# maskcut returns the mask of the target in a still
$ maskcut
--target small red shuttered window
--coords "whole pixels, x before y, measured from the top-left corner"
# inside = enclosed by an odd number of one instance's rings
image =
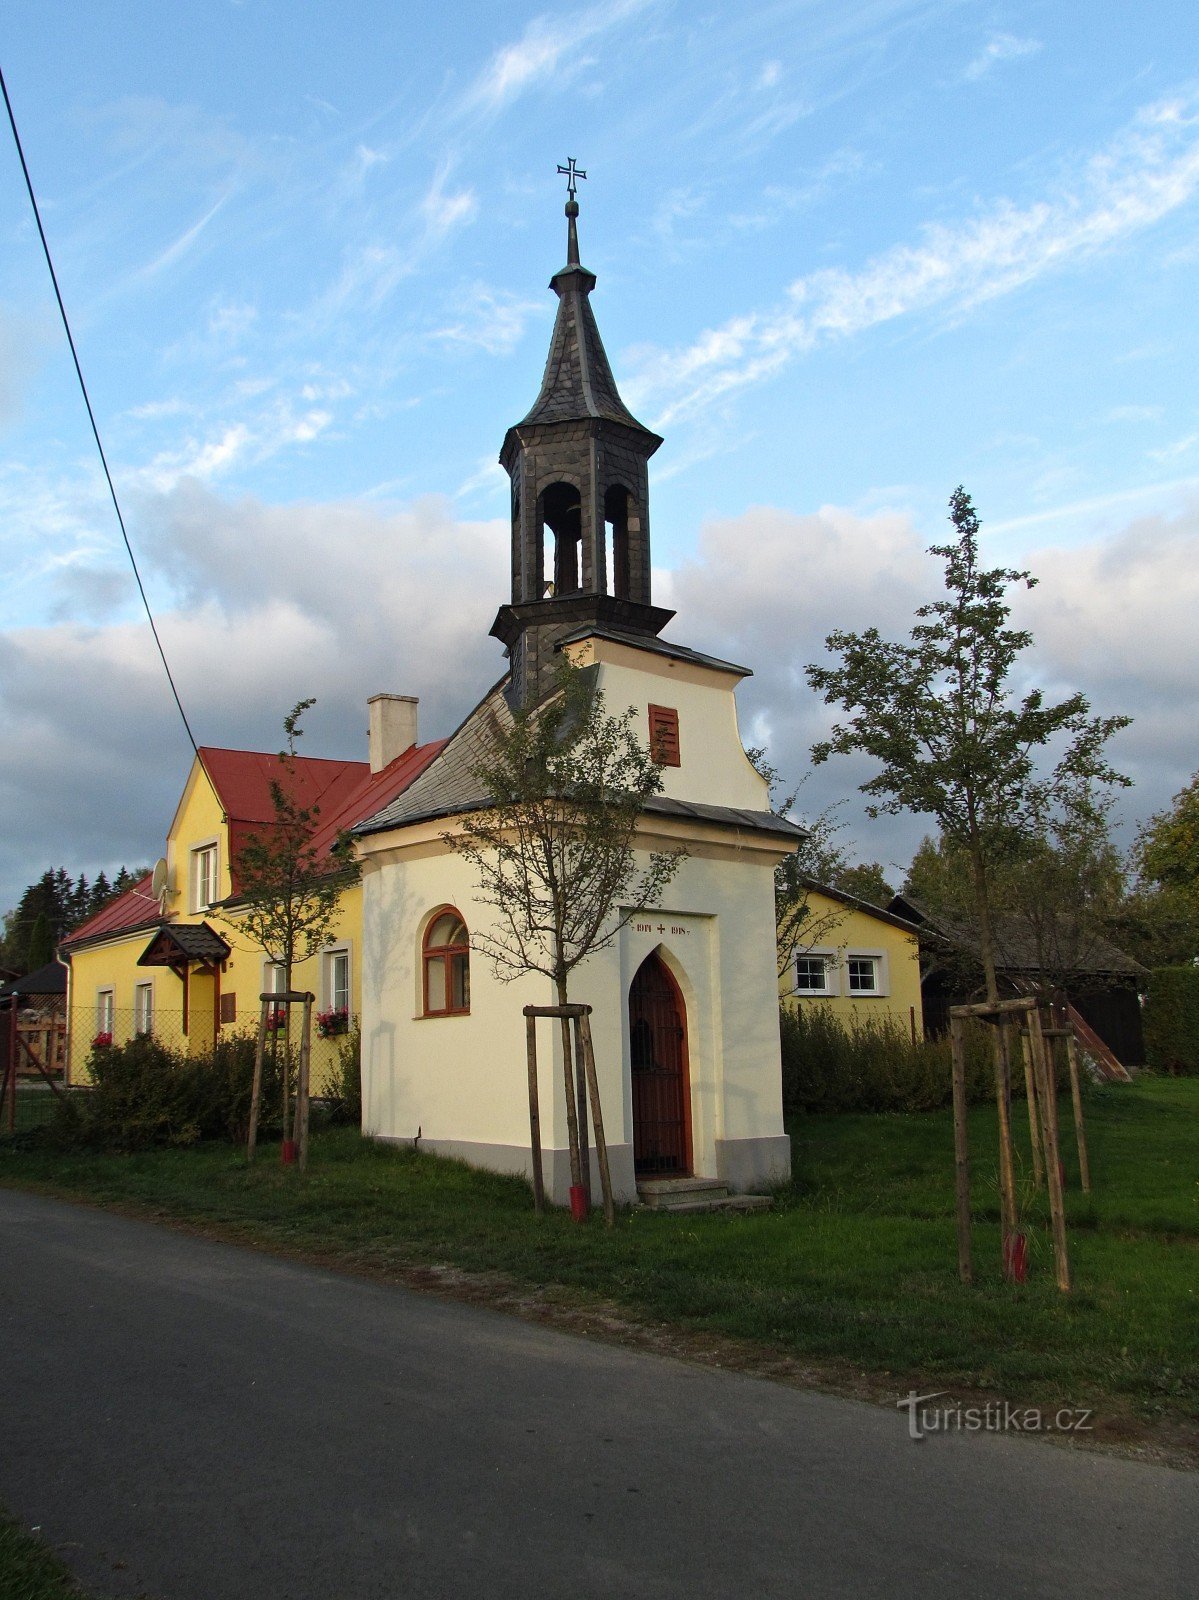
[[[663,766],[677,767],[681,765],[679,734],[679,721],[677,709],[650,704],[648,708],[650,753],[654,761]]]

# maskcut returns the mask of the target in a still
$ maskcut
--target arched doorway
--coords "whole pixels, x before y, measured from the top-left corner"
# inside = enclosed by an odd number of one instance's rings
[[[635,975],[629,993],[634,1160],[636,1173],[645,1176],[666,1176],[691,1172],[691,1136],[685,1005],[676,981],[656,952],[647,957]]]

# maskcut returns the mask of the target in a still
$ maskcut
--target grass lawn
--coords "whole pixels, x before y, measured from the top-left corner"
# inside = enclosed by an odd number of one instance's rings
[[[0,1510],[0,1595],[7,1600],[84,1600],[83,1591],[77,1587],[67,1569],[34,1534],[28,1532]]]
[[[629,1314],[705,1337],[730,1335],[834,1388],[874,1383],[875,1394],[946,1388],[1048,1406],[1094,1406],[1102,1416],[1172,1428],[1193,1445],[1199,1434],[1199,1080],[1145,1079],[1133,1085],[1091,1090],[1086,1097],[1094,1196],[1078,1192],[1068,1097],[1059,1108],[1067,1172],[1073,1294],[1055,1292],[1045,1199],[1031,1188],[1022,1104],[1016,1107],[1032,1268],[1028,1285],[1015,1289],[1000,1280],[994,1112],[983,1106],[971,1112],[976,1284],[966,1289],[957,1280],[953,1216],[952,1130],[948,1113],[800,1118],[792,1127],[795,1180],[766,1215],[669,1216],[623,1213],[610,1234],[598,1218],[580,1228],[561,1212],[537,1220],[527,1185],[425,1155],[372,1144],[343,1129],[317,1135],[307,1178],[281,1168],[269,1146],[252,1169],[227,1145],[129,1155],[72,1154],[0,1146],[0,1183],[38,1188],[190,1223],[209,1232],[384,1275],[434,1263],[494,1274],[577,1306],[596,1296]]]

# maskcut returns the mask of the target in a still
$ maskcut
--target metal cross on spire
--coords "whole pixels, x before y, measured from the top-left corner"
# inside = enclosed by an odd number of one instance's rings
[[[577,201],[576,184],[578,179],[587,179],[587,172],[577,167],[575,158],[570,156],[567,165],[558,164],[557,169],[558,174],[566,175],[568,179],[568,196],[570,201]]]

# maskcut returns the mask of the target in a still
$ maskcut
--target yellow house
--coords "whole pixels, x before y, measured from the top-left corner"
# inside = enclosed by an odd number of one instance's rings
[[[826,1007],[847,1026],[856,1020],[887,1018],[898,1022],[916,1038],[924,1037],[918,937],[915,925],[885,910],[830,887],[812,884],[808,891],[810,942],[801,944],[790,954],[779,982],[783,1003],[791,1007],[818,1004]]]
[[[418,745],[415,698],[381,694],[370,700],[370,760],[359,762],[297,757],[286,767],[277,755],[201,746],[167,833],[165,853],[156,869],[66,938],[60,952],[68,964],[68,1082],[87,1081],[87,1059],[98,1036],[119,1043],[145,1033],[192,1054],[208,1050],[222,1031],[248,1031],[259,1023],[260,995],[283,987],[283,975],[246,931],[236,862],[249,837],[269,829],[275,816],[270,787],[277,780],[299,804],[320,814],[311,842],[319,858],[330,852],[343,831],[397,798],[441,750],[442,741]],[[339,1039],[361,1012],[362,886],[355,880],[342,893],[332,937],[321,951],[292,971],[293,988],[315,994],[318,1025],[314,1038],[313,1081],[318,1088],[335,1060]]]

